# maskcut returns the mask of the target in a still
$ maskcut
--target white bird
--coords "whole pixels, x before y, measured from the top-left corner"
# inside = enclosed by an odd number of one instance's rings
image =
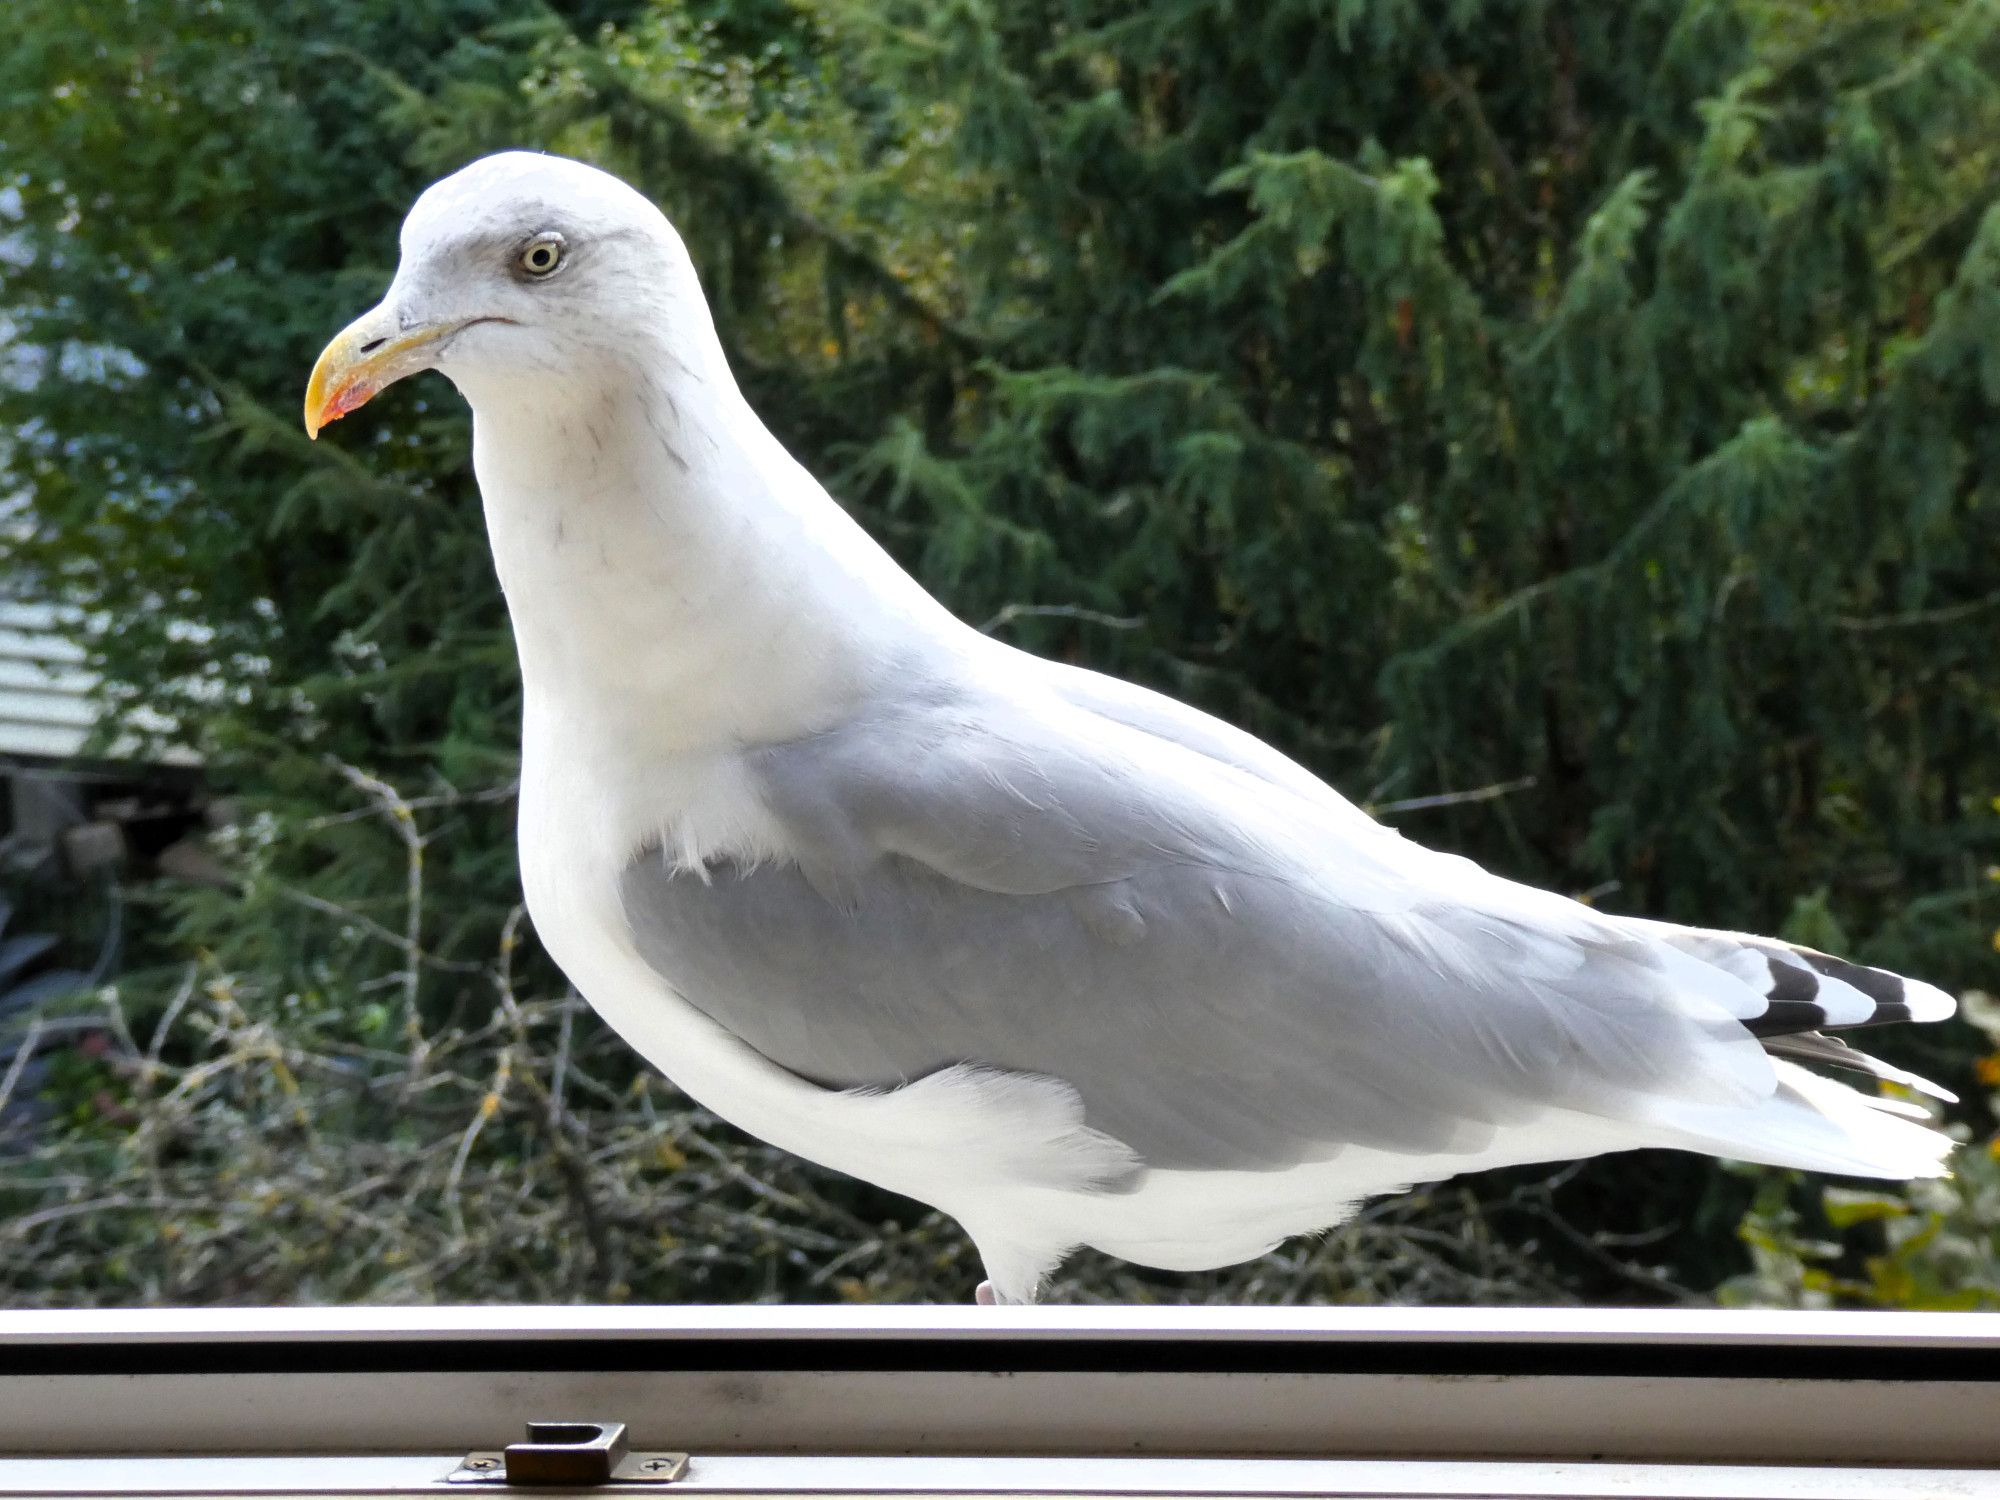
[[[525,895],[542,942],[600,1015],[695,1100],[777,1146],[943,1209],[971,1234],[990,1278],[980,1300],[1029,1302],[1066,1253],[1085,1245],[1149,1266],[1188,1270],[1232,1264],[1345,1218],[1362,1199],[1475,1169],[1662,1145],[1788,1167],[1888,1178],[1939,1176],[1950,1144],[1915,1106],[1864,1095],[1798,1065],[1825,1063],[1940,1092],[1823,1034],[1835,1028],[1949,1016],[1954,1002],[1936,988],[1768,939],[1614,917],[1406,841],[1257,739],[1156,692],[1013,650],[960,623],[891,560],[760,423],[733,380],[687,251],[664,215],[616,177],[562,158],[511,152],[479,160],[424,192],[404,222],[399,269],[382,302],[333,339],[312,373],[304,414],[311,433],[413,371],[441,370],[472,405],[474,465],[520,657],[525,696],[519,841]]]

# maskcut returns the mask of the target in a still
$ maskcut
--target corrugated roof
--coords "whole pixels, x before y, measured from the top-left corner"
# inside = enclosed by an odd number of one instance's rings
[[[99,717],[92,696],[98,679],[85,667],[85,651],[62,630],[57,608],[46,604],[0,598],[0,754],[59,760],[80,756]],[[163,755],[143,758],[174,764],[195,764],[199,759],[190,751],[172,748]],[[118,760],[139,759],[134,745],[116,745],[98,758]]]
[[[67,758],[79,754],[97,717],[90,697],[97,681],[83,666],[84,650],[59,632],[53,606],[0,598],[0,752],[47,758]]]

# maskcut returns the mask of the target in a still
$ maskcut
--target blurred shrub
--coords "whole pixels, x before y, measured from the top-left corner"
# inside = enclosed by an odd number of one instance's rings
[[[1961,1124],[1952,1130],[1963,1142],[1948,1178],[1893,1187],[1811,1184],[1796,1174],[1764,1173],[1755,1202],[1738,1231],[1750,1254],[1752,1269],[1726,1282],[1718,1294],[1726,1305],[1818,1308],[1843,1306],[1940,1310],[2000,1310],[2000,1129],[1980,1134]],[[2000,1000],[1976,990],[1962,997],[1963,1013],[1982,1033],[1991,1049],[1977,1059],[1974,1069],[1990,1119],[2000,1119]]]

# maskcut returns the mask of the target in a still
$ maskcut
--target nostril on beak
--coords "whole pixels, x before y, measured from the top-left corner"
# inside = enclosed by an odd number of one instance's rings
[[[387,338],[377,338],[359,346],[358,353],[365,355],[371,354],[378,350],[387,342]]]

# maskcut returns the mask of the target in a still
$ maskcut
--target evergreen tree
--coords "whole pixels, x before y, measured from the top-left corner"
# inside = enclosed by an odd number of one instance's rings
[[[1790,933],[1966,984],[1991,980],[1995,609],[1993,405],[2000,236],[1993,157],[2000,9],[1985,4],[1273,5],[1157,4],[1134,11],[1053,0],[1021,6],[919,3],[885,18],[874,58],[954,106],[957,174],[990,188],[963,271],[970,320],[987,335],[985,379],[944,432],[880,442],[863,471],[926,503],[927,569],[976,615],[1018,597],[1089,605],[1091,621],[1020,620],[1033,642],[1127,669],[1262,729],[1361,797],[1516,786],[1506,801],[1425,808],[1407,827],[1513,874],[1653,916]],[[1593,1172],[1598,1191],[1634,1185],[1648,1217],[1713,1175],[1679,1160]],[[1972,1050],[1964,1032],[1889,1046]]]

